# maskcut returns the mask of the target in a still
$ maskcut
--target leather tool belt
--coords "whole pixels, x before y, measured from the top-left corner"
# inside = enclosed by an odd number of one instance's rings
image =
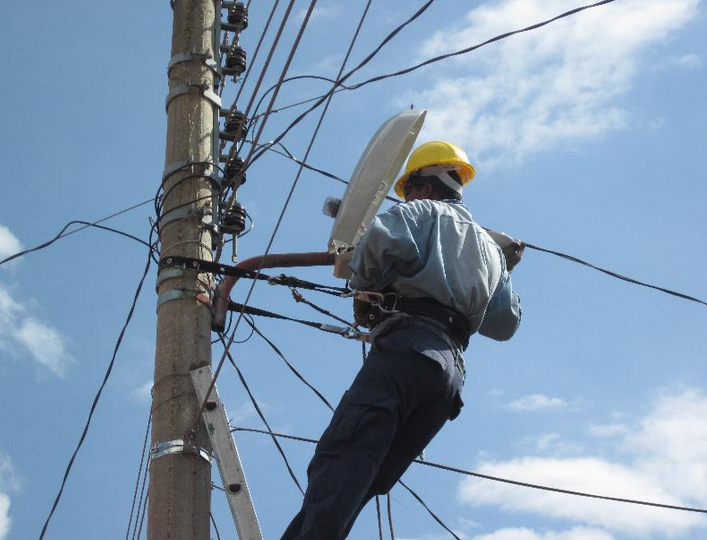
[[[376,294],[374,299],[367,299],[372,305],[368,314],[369,328],[373,329],[384,319],[394,313],[399,312],[424,316],[432,319],[446,327],[450,336],[460,344],[463,350],[467,347],[469,339],[471,333],[467,319],[458,311],[443,305],[431,298],[410,298],[402,297],[394,293]],[[363,293],[364,296],[371,293]]]

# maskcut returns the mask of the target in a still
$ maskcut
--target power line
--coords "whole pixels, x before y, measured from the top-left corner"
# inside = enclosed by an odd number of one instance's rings
[[[143,490],[144,491],[146,475],[144,478],[143,475],[143,468],[148,442],[151,423],[151,412],[148,416],[148,421],[145,433],[140,462],[137,476],[135,486],[132,504],[126,534],[126,540],[128,540],[133,519],[141,477],[143,477]],[[142,492],[140,502],[136,505],[139,509],[142,505]],[[137,527],[138,516],[135,521],[135,526]],[[146,465],[145,470],[150,469]]]
[[[242,372],[236,363],[229,351],[226,348],[225,352],[230,362],[236,371],[240,381],[247,393],[253,406],[261,420],[267,428],[268,432],[273,432],[259,405],[246,381]],[[304,496],[304,492],[293,470],[285,453],[276,437],[272,436],[271,438],[281,456],[282,457],[289,474],[302,495]],[[226,343],[222,334],[218,334],[221,342],[225,347]]]
[[[707,301],[702,300],[686,294],[654,285],[649,284],[623,275],[613,271],[600,267],[578,258],[570,255],[537,246],[525,242],[521,242],[525,247],[542,252],[551,254],[567,260],[593,269],[618,279],[637,285],[660,291],[667,294],[704,305],[707,305]]]
[[[94,398],[85,424],[76,447],[68,463],[59,489],[56,495],[50,511],[39,536],[39,540],[43,539],[51,519],[58,505],[64,490],[67,481],[78,453],[86,438],[91,421],[98,404],[98,402],[112,372],[114,366],[118,351],[122,343],[125,333],[134,313],[136,305],[138,299],[149,270],[152,258],[148,256],[146,265],[134,295],[134,297],[125,322],[120,332],[114,348],[112,356],[107,368],[103,379]]]
[[[41,250],[48,247],[60,239],[85,229],[89,227],[93,227],[120,235],[133,240],[146,246],[152,248],[150,244],[139,238],[133,235],[117,229],[97,224],[105,220],[130,210],[151,202],[153,199],[144,202],[125,210],[96,222],[90,222],[75,220],[68,222],[55,237],[32,248],[27,249],[11,255],[0,261],[1,265],[28,254],[34,252]],[[70,226],[75,224],[81,224],[85,226],[69,232],[65,232]]]
[[[517,30],[498,35],[486,41],[476,45],[450,53],[434,57],[411,67],[387,74],[377,76],[352,85],[335,90],[335,94],[346,90],[355,90],[372,83],[407,74],[423,67],[455,56],[459,56],[476,50],[484,46],[507,38],[517,34],[527,32],[547,25],[558,20],[578,13],[585,10],[601,6],[616,1],[614,0],[604,0],[599,2],[574,9],[563,13],[551,19]],[[291,108],[313,102],[318,102],[303,114],[305,116],[320,104],[325,95],[321,95],[296,102],[279,108],[273,111],[275,114]],[[294,122],[299,122],[299,118]]]
[[[526,27],[521,29],[501,34],[481,43],[458,51],[437,56],[429,59],[414,66],[388,74],[377,76],[356,84],[350,86],[350,89],[358,89],[371,83],[394,77],[404,75],[431,64],[453,57],[462,55],[476,50],[486,45],[505,39],[514,35],[534,30],[550,24],[564,18],[574,15],[583,11],[614,2],[616,0],[603,0],[592,4],[583,6],[570,10],[552,18]]]
[[[383,39],[379,45],[354,68],[348,72],[342,77],[337,77],[337,82],[327,94],[316,98],[317,102],[306,111],[298,116],[294,121],[289,124],[287,128],[268,144],[271,145],[278,143],[285,137],[288,132],[311,112],[328,100],[336,92],[336,88],[371,61],[382,49],[387,44],[400,32],[406,27],[422,15],[432,4],[436,0],[429,0],[410,17],[398,26]],[[252,158],[253,163],[262,156],[265,150],[262,150]]]
[[[615,497],[553,487],[508,479],[480,473],[446,465],[424,460],[415,459],[414,463],[455,473],[518,486],[563,494],[610,501],[688,512],[707,514],[707,509],[701,508],[665,504],[633,499]],[[317,444],[319,440],[285,434],[265,431],[253,428],[234,427],[230,431],[235,431],[266,434],[276,437]]]

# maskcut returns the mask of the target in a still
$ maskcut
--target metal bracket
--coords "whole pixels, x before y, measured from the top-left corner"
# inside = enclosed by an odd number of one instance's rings
[[[179,278],[183,276],[184,272],[182,268],[174,267],[166,268],[159,271],[158,273],[156,286],[158,287],[163,282],[169,279]]]
[[[169,75],[173,67],[179,63],[188,62],[194,59],[202,59],[205,65],[213,71],[218,77],[222,77],[219,64],[209,55],[205,53],[193,52],[188,53],[181,53],[174,56],[169,61],[167,69]]]
[[[208,84],[189,83],[178,86],[171,90],[168,94],[165,101],[165,108],[167,111],[171,102],[176,98],[182,95],[192,93],[196,90],[206,99],[207,99],[220,109],[222,104],[220,96],[208,88]]]
[[[182,290],[176,289],[172,289],[158,295],[157,310],[165,303],[171,301],[181,299],[186,297],[186,293]]]
[[[186,454],[195,455],[204,459],[207,463],[211,464],[211,456],[205,449],[185,444],[183,439],[176,439],[174,440],[158,443],[152,446],[150,453],[150,462],[152,462],[163,457],[174,454]]]
[[[160,227],[163,228],[168,224],[174,221],[187,218],[194,214],[194,207],[185,206],[187,207],[177,208],[169,211],[161,216],[159,223]]]
[[[204,173],[198,175],[211,183],[213,188],[220,190],[222,186],[222,180],[214,170],[216,168],[213,164],[204,162],[184,161],[178,161],[171,163],[164,168],[162,176],[162,182],[163,184],[174,174],[181,171],[190,166],[200,166],[205,168]],[[207,173],[210,169],[212,171]]]

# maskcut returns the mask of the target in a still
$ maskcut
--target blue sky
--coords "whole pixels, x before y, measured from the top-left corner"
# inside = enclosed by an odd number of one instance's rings
[[[703,162],[707,139],[707,7],[699,0],[620,0],[422,70],[335,96],[309,162],[347,179],[371,135],[384,120],[411,105],[429,111],[420,142],[440,137],[464,146],[479,171],[464,197],[479,223],[543,247],[559,250],[648,282],[707,299],[704,280],[707,188]],[[490,474],[565,488],[707,508],[707,380],[704,306],[624,283],[549,255],[528,251],[513,277],[524,304],[524,321],[515,339],[505,344],[474,337],[466,354],[469,369],[463,413],[429,445],[427,459]],[[0,203],[0,256],[49,240],[71,219],[94,220],[155,196],[164,163],[166,73],[171,33],[170,3],[130,0],[106,7],[79,0],[69,3],[9,3],[0,22],[4,98],[0,103],[0,156],[5,165]],[[0,540],[37,538],[108,363],[146,259],[145,246],[102,231],[85,230],[0,269]],[[46,538],[121,537],[126,530],[150,403],[155,335],[155,274],[152,268],[105,391]],[[549,540],[702,539],[707,532],[707,519],[698,515],[559,496],[412,466],[405,479],[464,540]],[[361,81],[553,16],[582,3],[556,0],[504,0],[492,2],[438,1],[349,82]],[[329,419],[329,412],[256,335],[233,351],[274,430],[317,438]],[[260,328],[331,401],[337,401],[362,361],[359,344],[283,322],[257,321]],[[243,432],[237,440],[266,538],[278,538],[302,500],[268,437]],[[335,76],[365,3],[320,1],[289,73]],[[283,157],[270,154],[253,166],[239,195],[256,226],[240,243],[240,258],[262,254],[297,169]],[[301,178],[272,251],[324,251],[332,222],[320,212],[325,196],[343,194],[343,186],[308,171]],[[350,62],[353,66],[418,6],[398,0],[374,3]],[[449,537],[403,489],[392,491],[396,539],[433,540]],[[235,426],[262,427],[234,373],[227,365],[217,384]],[[322,322],[324,316],[293,302],[288,290],[257,285],[253,305]],[[105,223],[146,238],[151,213],[149,204]],[[251,56],[271,4],[254,0],[242,43]],[[282,88],[279,106],[319,94],[326,83],[300,80]],[[306,6],[299,2],[266,82],[273,84]],[[283,141],[292,153],[302,157],[318,114],[313,114]],[[313,447],[286,440],[282,443],[301,481]],[[377,537],[374,507],[365,510],[349,538],[359,540]],[[214,490],[213,511],[223,538],[234,535],[224,499]],[[297,113],[297,109],[272,115],[263,137],[275,137]],[[305,293],[306,298],[349,318],[349,302]],[[328,268],[290,272],[306,279],[337,284]],[[231,103],[237,87],[230,83],[223,95]],[[246,284],[240,283],[232,296],[243,299]]]

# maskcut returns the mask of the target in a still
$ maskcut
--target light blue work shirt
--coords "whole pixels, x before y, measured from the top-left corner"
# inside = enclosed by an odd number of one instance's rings
[[[349,284],[355,289],[363,291],[382,291],[389,287],[402,296],[412,298],[431,298],[462,313],[468,320],[472,334],[476,332],[499,341],[508,340],[513,336],[521,320],[521,309],[518,295],[513,291],[511,281],[501,249],[481,227],[473,221],[471,212],[460,202],[452,200],[438,201],[423,199],[397,205],[375,217],[355,249],[350,265],[353,274]]]

